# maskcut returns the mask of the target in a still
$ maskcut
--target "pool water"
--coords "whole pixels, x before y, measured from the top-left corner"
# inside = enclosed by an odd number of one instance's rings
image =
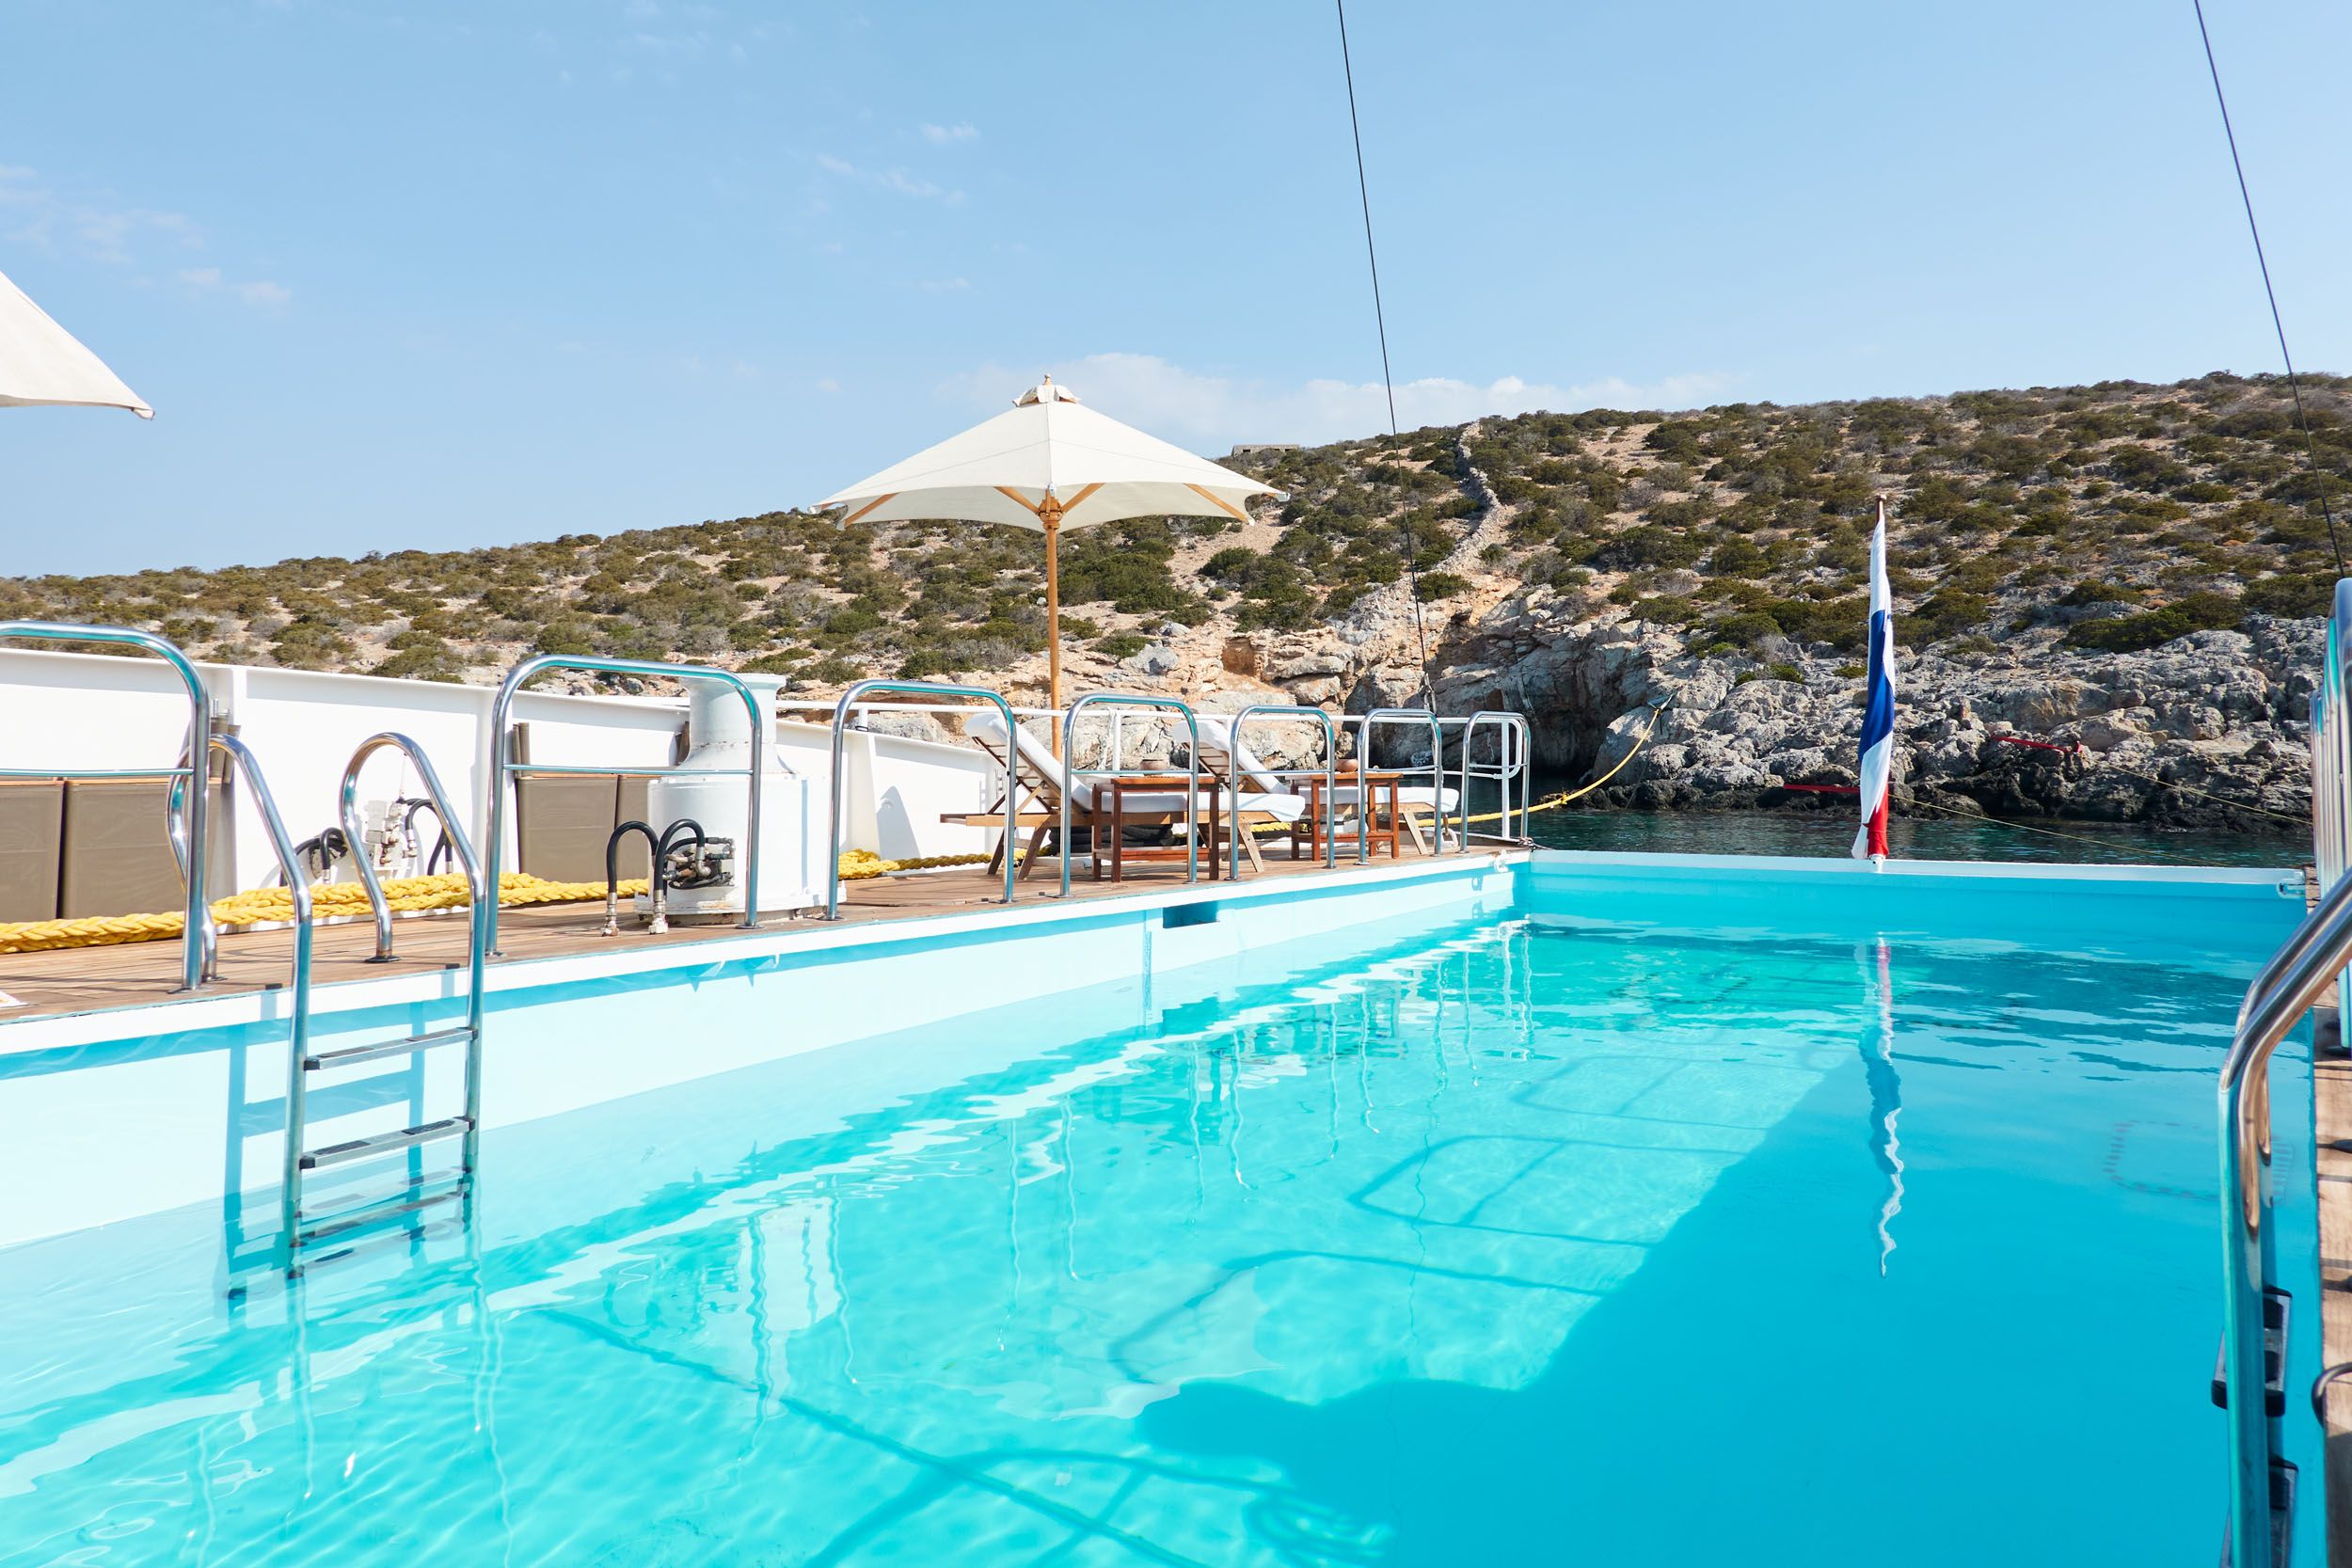
[[[1896,858],[2030,863],[2123,863],[2167,866],[2296,866],[2312,859],[2309,828],[2281,820],[2252,831],[2174,830],[2067,819],[2017,821],[1934,816],[1897,815],[1889,823],[1890,848]],[[1538,812],[1530,818],[1532,838],[1544,847],[1574,850],[1849,857],[1855,829],[1851,800],[1838,808],[1810,811],[1659,813],[1609,809]],[[1474,791],[1478,810],[1495,810],[1489,792]]]
[[[1107,1037],[1040,1040],[1031,1009],[795,1058],[487,1135],[480,1226],[322,1266],[292,1291],[161,1285],[216,1239],[159,1219],[109,1227],[30,1301],[0,1292],[20,1331],[0,1353],[0,1563],[1026,1564],[1950,1563],[2209,1560],[2221,1525],[2221,1418],[2204,1398],[2217,1323],[2212,1078],[2244,980],[2279,932],[2205,933],[2201,953],[2130,934],[2058,956],[1987,937],[1693,935],[1639,902],[1551,910],[1539,895],[1510,918],[1459,925]],[[2308,1149],[2282,1143],[2281,1204],[2308,1227]],[[697,1136],[738,1152],[683,1174],[653,1153]],[[2281,1053],[2281,1102],[2304,1092]]]

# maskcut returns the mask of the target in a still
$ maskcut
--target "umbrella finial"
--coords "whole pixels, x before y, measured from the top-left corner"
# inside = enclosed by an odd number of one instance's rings
[[[1075,404],[1080,401],[1065,388],[1054,385],[1050,373],[1043,373],[1039,385],[1025,391],[1015,400],[1015,407],[1060,402]]]

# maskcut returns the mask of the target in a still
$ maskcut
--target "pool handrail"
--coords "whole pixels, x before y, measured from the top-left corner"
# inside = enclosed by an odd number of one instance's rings
[[[1444,790],[1443,735],[1441,722],[1431,708],[1375,708],[1357,718],[1356,759],[1358,795],[1356,805],[1359,819],[1359,863],[1368,863],[1368,822],[1372,807],[1369,782],[1370,736],[1375,724],[1425,726],[1430,736],[1431,759],[1426,768],[1412,767],[1392,770],[1401,773],[1416,773],[1426,770],[1431,776],[1432,803],[1438,824],[1438,842],[1432,853],[1442,851],[1446,815],[1442,798]],[[1459,802],[1467,817],[1467,800]]]
[[[1063,787],[1059,791],[1059,857],[1061,864],[1059,897],[1068,898],[1071,887],[1072,798],[1081,776],[1120,777],[1120,755],[1113,753],[1109,768],[1082,768],[1075,764],[1076,721],[1088,706],[1149,708],[1181,713],[1185,722],[1189,738],[1185,817],[1187,885],[1197,884],[1199,874],[1199,797],[1200,787],[1199,728],[1193,708],[1177,698],[1113,691],[1087,693],[1074,700],[1065,711],[1062,722]],[[1101,832],[1099,822],[1089,832]]]
[[[471,841],[453,809],[437,773],[418,742],[401,732],[384,731],[364,739],[349,759],[340,786],[338,815],[370,905],[376,934],[376,951],[372,962],[389,962],[393,958],[392,913],[371,857],[364,851],[365,837],[358,808],[358,783],[365,763],[377,752],[388,749],[400,751],[416,768],[421,786],[440,823],[469,888],[473,940],[469,948],[469,963],[477,979],[469,1026],[480,1026],[479,976],[483,961],[482,911],[488,900],[482,864]]]
[[[1013,904],[1016,894],[1016,847],[1018,839],[1018,749],[1014,712],[1002,694],[981,687],[877,678],[859,682],[846,690],[834,705],[831,730],[829,800],[829,836],[825,921],[839,920],[839,870],[846,728],[852,710],[865,693],[877,690],[984,699],[1001,713],[1007,727],[1003,839],[1004,884],[1003,904]]]
[[[1470,780],[1473,777],[1495,779],[1499,784],[1501,834],[1493,835],[1515,844],[1524,839],[1532,815],[1532,731],[1524,715],[1509,710],[1480,709],[1468,716],[1461,737],[1460,782],[1463,847],[1468,848],[1470,812]],[[1471,742],[1483,722],[1502,727],[1502,758],[1491,768],[1471,763]],[[1520,784],[1519,823],[1522,832],[1515,837],[1509,831],[1512,825],[1511,784],[1516,779]]]
[[[2217,1393],[2226,1405],[2230,1464],[2227,1568],[2268,1568],[2285,1556],[2285,1537],[2274,1541],[2274,1516],[2281,1532],[2292,1528],[2292,1466],[2284,1458],[2280,1410],[2269,1408],[2269,1299],[2287,1295],[2273,1284],[2276,1250],[2272,1222],[2270,1058],[2299,1020],[2342,982],[2352,957],[2352,878],[2345,869],[2352,760],[2345,660],[2352,653],[2352,578],[2338,581],[2312,713],[2313,848],[2323,895],[2248,987],[2217,1087],[2224,1289],[2222,1346]]]
[[[1324,790],[1322,803],[1327,868],[1336,867],[1336,834],[1330,821],[1336,796],[1338,729],[1329,713],[1319,707],[1279,704],[1258,704],[1246,706],[1232,716],[1228,759],[1232,772],[1228,784],[1233,802],[1230,816],[1228,879],[1239,879],[1241,853],[1241,801],[1244,795],[1241,732],[1246,723],[1252,721],[1311,721],[1320,724],[1325,736]],[[1277,779],[1299,775],[1311,776],[1315,768],[1264,769]],[[1360,838],[1363,814],[1359,812]]]
[[[170,769],[6,770],[0,776],[62,779],[118,777],[186,778],[189,767],[200,774],[209,770],[210,752],[203,750],[211,716],[210,695],[196,667],[175,644],[163,637],[132,628],[64,622],[0,621],[0,639],[113,643],[145,649],[169,664],[184,688],[191,710],[182,753],[184,759],[203,752],[204,761]],[[184,804],[177,827],[187,847],[183,868],[185,889],[182,990],[199,990],[208,978],[215,949],[208,901],[209,837],[209,787],[184,790]],[[175,826],[167,821],[167,835],[169,839]]]
[[[2265,1395],[2268,1377],[2265,1299],[2273,1291],[2268,1064],[2273,1051],[2333,985],[2352,954],[2352,879],[2344,879],[2313,909],[2247,993],[2232,1045],[2221,1068],[2219,1089],[2225,1291],[2222,1366],[2230,1429],[2232,1527],[2230,1561],[2237,1568],[2268,1568],[2271,1559],[2271,1469],[2280,1450]]]
[[[501,681],[489,718],[487,827],[484,838],[485,880],[490,891],[481,936],[485,957],[496,957],[508,774],[516,770],[509,760],[512,707],[523,685],[539,675],[555,670],[627,674],[681,681],[717,681],[736,689],[750,714],[752,741],[748,763],[748,810],[743,857],[745,893],[742,929],[757,929],[763,794],[762,783],[772,749],[772,718],[751,686],[733,673],[714,667],[602,657],[545,654],[519,661]],[[661,769],[668,774],[705,770]]]
[[[312,897],[300,861],[257,758],[244,742],[232,735],[210,735],[205,767],[195,770],[199,779],[209,772],[210,752],[217,751],[229,756],[233,771],[243,777],[285,880],[291,905],[294,944],[290,1007],[289,1076],[286,1099],[287,1130],[283,1158],[280,1241],[290,1267],[298,1234],[307,1084],[304,1064],[309,1053],[313,952]],[[173,781],[173,795],[188,786],[185,776]]]

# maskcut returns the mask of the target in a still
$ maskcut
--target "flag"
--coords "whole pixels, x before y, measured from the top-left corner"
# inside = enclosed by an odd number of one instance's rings
[[[1887,851],[1886,826],[1891,772],[1894,711],[1893,640],[1890,593],[1886,570],[1886,513],[1881,499],[1869,551],[1870,593],[1866,704],[1859,742],[1858,799],[1862,823],[1851,850],[1853,857],[1883,861]]]

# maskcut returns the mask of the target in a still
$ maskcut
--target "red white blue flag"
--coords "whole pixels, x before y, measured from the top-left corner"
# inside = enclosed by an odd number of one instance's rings
[[[1862,821],[1851,850],[1853,857],[1882,861],[1887,853],[1886,827],[1890,786],[1895,704],[1891,597],[1886,570],[1886,513],[1882,499],[1869,549],[1870,593],[1866,704],[1859,742],[1859,805]]]

